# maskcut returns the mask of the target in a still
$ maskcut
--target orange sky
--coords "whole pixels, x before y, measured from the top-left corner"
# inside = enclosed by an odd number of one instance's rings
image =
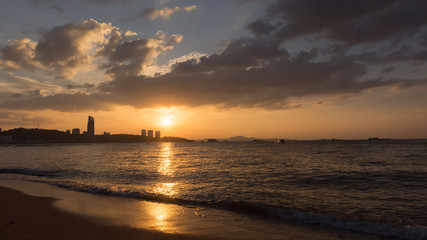
[[[3,130],[17,127],[40,128],[65,130],[75,128],[86,129],[87,115],[94,115],[96,132],[139,134],[141,129],[161,130],[163,136],[178,136],[192,139],[213,138],[226,138],[239,135],[263,138],[321,139],[325,138],[364,139],[370,137],[393,138],[427,138],[427,69],[425,65],[427,58],[427,3],[420,1],[376,1],[364,3],[354,0],[339,3],[335,1],[322,1],[321,6],[314,0],[288,1],[120,1],[54,1],[3,1],[0,10],[0,126]]]

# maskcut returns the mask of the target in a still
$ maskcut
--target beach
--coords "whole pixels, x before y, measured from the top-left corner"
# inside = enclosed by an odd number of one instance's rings
[[[193,214],[194,209],[173,205],[169,206],[171,211],[162,213],[153,221],[147,212],[142,212],[135,218],[135,212],[129,208],[136,205],[132,200],[115,197],[100,197],[89,194],[70,191],[38,183],[12,180],[0,180],[0,239],[10,240],[33,239],[31,240],[46,239],[150,239],[178,240],[183,239],[194,240],[203,239],[207,240],[212,239],[234,240],[249,239],[281,239],[285,240],[320,239],[336,240],[341,239],[367,240],[389,239],[382,237],[324,228],[320,227],[306,226],[295,224],[282,225],[276,227],[276,233],[267,231],[272,229],[263,228],[261,223],[257,229],[250,229],[254,225],[245,226],[237,221],[232,222],[222,219],[209,219]],[[137,201],[140,205],[148,204],[154,211],[158,211],[155,203],[144,201]],[[166,214],[174,214],[174,208],[182,209],[176,217],[167,219]],[[98,210],[108,205],[111,209]],[[46,196],[58,196],[62,195],[61,199]],[[118,207],[122,212],[117,212]]]
[[[178,240],[185,239],[194,240],[207,238],[186,235],[170,234],[154,231],[145,230],[127,227],[111,226],[94,221],[88,218],[61,211],[53,207],[52,203],[56,200],[52,198],[30,196],[9,188],[0,187],[0,239],[31,239],[35,240],[40,239],[171,239]]]

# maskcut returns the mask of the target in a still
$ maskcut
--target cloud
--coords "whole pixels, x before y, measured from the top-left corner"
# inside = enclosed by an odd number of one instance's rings
[[[69,79],[73,77],[77,70],[83,68],[81,67],[91,62],[89,51],[97,44],[101,44],[105,40],[105,36],[109,34],[114,28],[110,25],[112,24],[100,23],[92,19],[78,24],[71,23],[62,26],[56,27],[49,31],[43,33],[41,38],[38,42],[35,49],[35,60],[39,61],[42,65],[57,76]]]
[[[26,125],[27,124],[42,123],[44,124],[53,122],[52,118],[47,117],[43,117],[29,112],[22,112],[14,111],[2,110],[0,113],[0,122],[1,120],[2,124],[16,126],[16,123],[19,122],[22,124]]]
[[[359,81],[366,73],[366,67],[362,64],[353,62],[337,61],[318,62],[313,61],[320,53],[315,49],[309,52],[303,52],[291,58],[288,53],[280,48],[278,42],[266,42],[265,40],[241,39],[230,43],[221,53],[202,57],[197,61],[193,59],[176,64],[171,72],[161,76],[151,78],[143,76],[128,76],[124,78],[118,78],[101,86],[102,90],[111,94],[122,104],[138,107],[170,106],[183,105],[190,106],[213,105],[220,105],[224,107],[254,107],[270,109],[281,109],[290,107],[287,101],[293,97],[299,97],[320,95],[355,94],[370,89],[396,84],[396,82],[379,80],[365,81]]]
[[[168,7],[162,8],[147,8],[142,10],[138,16],[132,18],[130,19],[143,18],[154,20],[158,18],[168,19],[174,14],[178,12],[190,12],[196,9],[197,8],[196,4],[191,6],[181,7],[177,6],[172,8],[166,8]]]
[[[7,70],[15,70],[22,67],[27,70],[34,71],[37,64],[34,60],[36,43],[30,39],[24,38],[25,39],[20,39],[9,41],[7,46],[1,48],[1,57],[3,60],[3,67]]]
[[[38,42],[35,42],[27,38],[20,39],[9,41],[7,45],[1,48],[1,53],[2,65],[5,70],[12,71],[21,68],[28,70],[33,71],[37,68],[43,69],[58,78],[64,78],[69,79],[73,77],[77,71],[82,71],[83,67],[90,64],[92,60],[91,57],[93,48],[103,44],[107,37],[114,29],[111,24],[104,23],[100,23],[92,19],[77,23],[71,23],[61,26],[55,27],[48,31],[43,32]]]
[[[10,71],[25,69],[32,71],[37,68],[45,70],[56,78],[72,79],[76,72],[84,70],[89,65],[96,65],[99,69],[104,70],[107,77],[117,79],[129,76],[138,76],[144,74],[144,70],[151,65],[157,56],[171,50],[183,40],[183,36],[178,34],[168,36],[160,31],[153,37],[135,38],[136,33],[129,31],[122,32],[111,24],[101,23],[91,19],[80,23],[71,23],[53,28],[43,33],[38,41],[34,42],[29,39],[21,39],[12,41],[1,49],[0,61],[4,68]],[[114,101],[106,100],[107,104],[100,101],[111,97],[104,94],[96,96],[83,93],[75,90],[95,90],[95,85],[91,83],[83,84],[70,81],[63,87],[57,86],[53,90],[49,84],[43,84],[38,81],[16,75],[9,74],[5,77],[0,76],[0,85],[5,87],[7,92],[2,92],[1,105],[7,108],[22,108],[26,109],[30,106],[35,109],[53,108],[57,110],[70,111],[86,108],[85,103],[79,99],[85,99],[86,103],[94,108],[105,108]],[[31,90],[34,94],[35,88],[41,95],[28,94]],[[72,108],[73,102],[77,103]],[[68,90],[68,94],[64,93]]]
[[[419,85],[421,81],[405,79],[366,78],[367,68],[361,61],[361,57],[343,56],[326,60],[315,60],[322,56],[322,51],[315,48],[292,56],[282,48],[279,40],[262,38],[244,38],[231,41],[220,53],[184,59],[175,63],[170,72],[149,77],[141,73],[150,54],[157,55],[168,46],[162,34],[157,35],[161,39],[139,39],[124,41],[118,33],[112,35],[99,54],[109,60],[104,68],[112,79],[98,86],[98,92],[93,94],[60,94],[45,96],[25,96],[18,99],[14,98],[0,104],[4,108],[14,108],[52,109],[64,111],[76,111],[91,108],[104,109],[114,104],[133,106],[137,108],[147,108],[163,106],[193,106],[214,105],[227,108],[234,107],[273,109],[287,109],[295,106],[291,99],[311,96],[359,94],[379,87],[396,87],[400,89],[404,86],[410,87]],[[170,39],[177,39],[173,35]]]
[[[71,23],[46,31],[38,42],[26,41],[8,45],[4,48],[23,49],[8,55],[2,51],[2,61],[10,61],[20,68],[35,65],[60,76],[72,78],[74,72],[89,64],[93,64],[104,73],[105,81],[95,86],[70,82],[60,93],[48,93],[42,88],[32,88],[33,94],[26,92],[1,93],[0,107],[7,109],[52,109],[62,111],[73,111],[93,109],[104,110],[116,105],[127,105],[139,108],[148,108],[166,106],[188,106],[193,107],[211,105],[227,108],[237,107],[270,109],[286,109],[301,105],[297,100],[335,96],[360,95],[379,88],[404,89],[426,85],[426,80],[419,75],[393,76],[408,67],[421,66],[427,59],[427,49],[424,17],[415,12],[416,21],[411,16],[394,28],[390,28],[390,19],[410,9],[423,6],[422,2],[408,3],[397,0],[392,1],[374,0],[362,4],[358,1],[327,1],[302,0],[298,1],[276,1],[271,4],[265,15],[249,24],[248,28],[254,35],[229,40],[222,51],[211,54],[196,53],[177,58],[162,66],[156,66],[156,59],[171,50],[184,39],[180,34],[167,35],[160,31],[153,37],[141,37],[130,31],[123,31],[111,25],[90,20],[77,24]],[[305,38],[314,47],[297,51],[289,47],[288,42],[298,38]],[[90,89],[90,93],[75,92]],[[40,89],[40,94],[34,94],[36,89]],[[55,43],[61,43],[61,50]],[[187,11],[184,7],[178,11]],[[159,18],[162,12],[153,18]]]
[[[95,87],[95,84],[91,83],[86,83],[82,84],[68,84],[67,83],[66,88],[71,90],[72,89],[91,89]]]
[[[250,23],[248,26],[248,27],[252,32],[254,34],[257,36],[267,35],[271,32],[276,29],[277,26],[274,25],[267,20],[265,19],[259,19],[255,21]]]
[[[51,83],[45,83],[36,80],[29,77],[25,77],[7,73],[8,74],[0,74],[0,89],[6,90],[12,94],[33,91],[36,89],[43,89],[43,91],[51,94],[61,92],[61,87]]]
[[[255,21],[249,25],[249,29],[256,35],[264,34],[271,34],[283,40],[287,40],[306,35],[314,35],[332,40],[350,44],[365,43],[371,43],[385,40],[398,35],[407,34],[418,30],[427,23],[427,2],[423,1],[389,0],[351,0],[347,1],[331,0],[320,1],[314,0],[303,0],[299,1],[285,0],[277,1],[268,8],[265,18],[270,21],[263,21],[259,20]],[[274,30],[271,26],[275,26]]]
[[[385,68],[382,70],[382,73],[390,73],[397,68],[393,66],[389,66]]]
[[[113,108],[114,102],[105,95],[101,95],[93,94],[90,95],[82,93],[76,93],[74,94],[59,94],[44,96],[39,96],[32,94],[23,95],[16,99],[12,99],[7,100],[0,104],[0,107],[5,109],[36,110],[40,110],[49,109],[67,112],[72,112],[97,109],[95,110],[112,110]]]
[[[174,48],[175,45],[182,41],[183,36],[175,34],[167,38],[162,32],[159,32],[155,38],[139,38],[131,40],[127,40],[120,32],[114,31],[105,46],[98,51],[98,55],[104,57],[107,61],[100,66],[101,69],[105,69],[107,75],[115,79],[117,78],[129,76],[137,76],[144,73],[144,71],[158,55]]]

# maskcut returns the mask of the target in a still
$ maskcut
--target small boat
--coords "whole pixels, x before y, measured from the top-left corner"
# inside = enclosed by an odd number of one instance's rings
[[[285,140],[283,139],[278,139],[276,143],[281,143],[281,144],[285,143]]]

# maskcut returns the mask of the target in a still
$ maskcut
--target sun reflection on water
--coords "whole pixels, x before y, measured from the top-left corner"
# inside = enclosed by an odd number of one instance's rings
[[[172,144],[170,143],[162,143],[162,146],[160,155],[160,159],[159,163],[160,163],[158,170],[159,173],[163,175],[169,176],[173,176],[174,175],[174,171],[171,168],[171,157],[173,154]]]
[[[172,143],[161,143],[161,147],[160,152],[158,156],[158,164],[157,171],[160,176],[158,181],[152,190],[156,194],[164,196],[172,196],[177,194],[177,190],[176,187],[178,183],[173,181],[173,177],[175,173],[174,169],[173,160],[173,155],[175,154]],[[178,209],[177,205],[169,204],[156,203],[148,202],[140,205],[141,211],[148,213],[149,219],[147,222],[141,223],[141,225],[145,225],[158,230],[168,232],[174,231],[176,225],[173,220],[176,216]]]
[[[171,143],[162,143],[162,147],[161,147],[158,171],[161,175],[166,177],[165,179],[161,179],[159,183],[155,186],[154,192],[158,194],[172,196],[170,195],[175,195],[177,194],[176,189],[177,182],[169,181],[172,180],[168,177],[173,177],[175,172],[174,172],[172,164],[172,157],[174,153],[174,151]]]
[[[172,196],[176,194],[176,191],[174,187],[176,186],[176,183],[159,183],[155,189],[154,190],[155,193],[163,195]]]
[[[174,175],[173,164],[173,158],[174,152],[173,147],[171,143],[162,143],[158,160],[159,164],[157,170],[160,175],[159,181],[156,185],[153,190],[154,193],[165,196],[172,196],[177,194],[176,187],[177,183],[171,180]],[[170,231],[175,227],[171,223],[171,218],[176,210],[174,208],[177,206],[171,205],[155,203],[151,203],[147,211],[151,217],[153,227],[161,231]]]

